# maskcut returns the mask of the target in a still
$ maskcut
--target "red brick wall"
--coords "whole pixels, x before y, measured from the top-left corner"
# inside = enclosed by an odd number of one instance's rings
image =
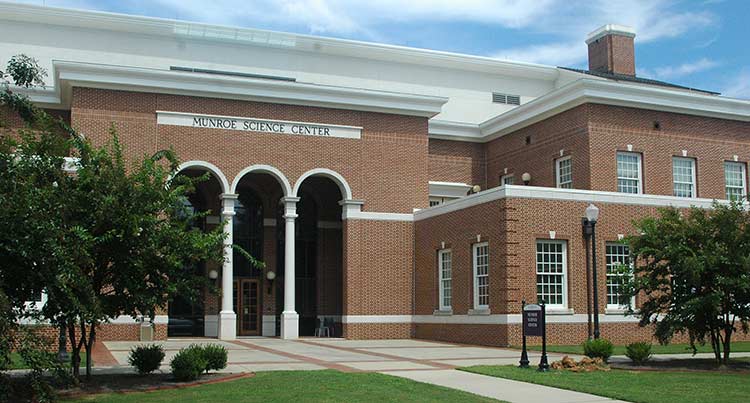
[[[429,181],[457,182],[473,185],[480,185],[483,189],[487,188],[485,156],[485,146],[481,143],[475,143],[433,139],[429,139]]]
[[[240,170],[254,164],[268,164],[281,170],[292,183],[305,172],[314,168],[328,168],[340,173],[351,185],[355,198],[365,200],[364,211],[408,213],[414,208],[427,207],[428,165],[427,118],[422,118],[378,113],[219,99],[81,88],[74,88],[71,110],[72,124],[98,143],[108,138],[108,130],[114,121],[129,156],[150,154],[159,149],[173,147],[182,161],[200,160],[212,163],[220,168],[230,182]],[[156,110],[186,112],[358,126],[363,127],[362,139],[329,138],[256,133],[162,125],[156,125]]]
[[[582,105],[486,143],[487,173],[487,187],[499,186],[501,177],[507,168],[507,174],[514,174],[515,184],[522,184],[521,175],[527,171],[532,177],[530,185],[539,186],[555,187],[555,160],[563,156],[571,155],[573,170],[573,187],[583,189],[589,188],[589,148],[587,132],[588,118],[588,105]]]
[[[748,163],[750,156],[747,151],[750,146],[750,123],[631,108],[599,105],[589,105],[590,115],[589,133],[591,152],[591,188],[596,190],[617,191],[616,170],[616,151],[627,151],[627,146],[632,144],[634,152],[642,153],[643,189],[646,194],[672,195],[672,156],[682,157],[684,149],[688,156],[696,159],[698,197],[725,199],[724,178],[724,161],[731,161],[736,154],[740,162]],[[655,121],[659,123],[659,130],[654,128]]]
[[[607,72],[634,76],[636,74],[635,65],[634,38],[621,35],[607,35],[593,42],[588,45],[589,69],[595,71]]]

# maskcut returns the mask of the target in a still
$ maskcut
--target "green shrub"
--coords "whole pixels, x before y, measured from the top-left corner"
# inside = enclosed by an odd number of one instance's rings
[[[625,355],[633,361],[633,363],[640,365],[644,363],[650,359],[651,354],[652,344],[644,342],[636,342],[630,344],[626,346],[626,351]]]
[[[196,379],[206,370],[207,362],[204,356],[202,347],[198,345],[191,345],[180,350],[171,361],[171,368],[174,378],[178,381],[191,381]]]
[[[203,357],[207,363],[205,371],[208,372],[212,370],[217,371],[226,368],[228,359],[228,352],[223,346],[214,344],[208,344],[203,346]]]
[[[592,339],[594,340],[589,340],[583,343],[583,349],[585,355],[591,358],[601,358],[606,362],[613,352],[614,347],[612,343],[605,339]]]
[[[130,365],[134,366],[139,374],[148,374],[158,369],[165,356],[164,350],[161,345],[153,344],[149,345],[143,345],[132,348],[128,360]]]

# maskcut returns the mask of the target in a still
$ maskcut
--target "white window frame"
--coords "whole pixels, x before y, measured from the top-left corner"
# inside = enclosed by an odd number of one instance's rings
[[[606,309],[616,311],[621,311],[627,308],[625,305],[615,304],[610,304],[609,301],[610,294],[609,279],[612,277],[622,277],[626,275],[620,274],[610,273],[610,266],[613,266],[607,263],[608,258],[610,255],[608,252],[610,246],[619,247],[624,247],[628,253],[628,264],[632,270],[634,263],[630,258],[629,253],[629,245],[623,244],[619,242],[605,242],[605,266],[606,280],[605,284],[606,290],[606,301],[607,299]],[[631,300],[631,305],[635,306],[635,296]],[[622,254],[618,254],[618,256],[623,256]]]
[[[501,176],[500,182],[500,186],[504,186],[507,179],[510,179],[512,183],[508,183],[509,185],[513,185],[515,183],[514,180],[514,174],[508,174]]]
[[[556,184],[556,188],[572,188],[573,184],[573,172],[572,159],[570,155],[568,156],[562,157],[555,160]],[[566,182],[562,182],[561,177],[561,164],[566,161],[570,161],[570,180]],[[565,185],[570,185],[567,187],[563,186]]]
[[[741,167],[742,183],[741,189],[741,193],[742,199],[740,200],[747,198],[747,167],[744,162],[734,161],[724,161],[725,185],[725,196],[729,201],[731,196],[727,193],[730,188],[735,189],[740,189],[735,186],[728,186],[727,181],[726,175],[728,166],[735,165]]]
[[[617,191],[623,193],[627,193],[620,191],[619,183],[620,179],[627,180],[633,180],[633,178],[625,177],[620,177],[617,159],[620,155],[625,155],[632,156],[636,157],[637,161],[638,172],[637,179],[637,194],[643,194],[643,176],[642,155],[639,153],[618,151],[616,154],[616,165]]]
[[[439,310],[444,311],[448,311],[452,310],[452,249],[442,249],[438,251],[438,277],[439,299]],[[450,304],[445,304],[446,294],[445,282],[446,280],[450,282],[449,294]],[[444,267],[445,262],[444,256],[448,256],[449,273],[450,277],[445,278]]]
[[[490,294],[489,275],[490,266],[489,261],[489,251],[488,242],[480,242],[472,245],[472,257],[473,279],[473,285],[474,309],[477,310],[489,309],[489,298]],[[480,304],[479,286],[478,263],[477,261],[479,248],[486,247],[487,249],[487,253],[486,274],[480,276],[487,279],[487,304]]]
[[[48,299],[47,293],[46,291],[42,291],[40,300],[38,301],[25,301],[24,305],[27,311],[39,311],[43,308],[46,303]]]
[[[697,196],[696,164],[697,165],[695,158],[685,157],[676,157],[676,156],[672,158],[673,176],[673,196],[677,197],[692,198],[696,198]],[[674,174],[675,162],[677,161],[689,161],[692,167],[691,170],[691,182],[678,182]],[[677,184],[691,184],[691,196],[678,196],[675,194],[674,187]]]
[[[535,264],[535,287],[538,287],[538,281],[536,276],[541,275],[549,275],[551,273],[539,272],[538,267],[537,247],[539,243],[557,244],[562,245],[561,251],[562,257],[562,263],[563,269],[561,274],[562,278],[562,304],[552,304],[547,301],[545,301],[547,307],[555,309],[568,309],[568,271],[567,246],[567,240],[537,239],[534,244]]]

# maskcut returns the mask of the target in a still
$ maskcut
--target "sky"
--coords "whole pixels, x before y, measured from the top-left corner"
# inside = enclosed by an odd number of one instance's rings
[[[62,7],[96,10],[332,37],[416,47],[558,66],[587,68],[587,48],[584,41],[588,33],[605,24],[611,23],[629,26],[635,29],[637,75],[702,89],[717,91],[730,97],[750,99],[750,54],[747,43],[750,32],[750,0],[364,0],[37,0],[16,2]]]

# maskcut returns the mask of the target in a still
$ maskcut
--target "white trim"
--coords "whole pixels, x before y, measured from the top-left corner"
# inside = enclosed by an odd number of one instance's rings
[[[552,116],[586,103],[621,106],[741,121],[750,121],[750,101],[707,94],[700,92],[641,84],[621,82],[591,77],[578,79],[544,95],[478,124],[479,133],[475,133],[473,126],[454,122],[438,121],[430,128],[430,137],[460,141],[487,142],[533,124]]]
[[[210,172],[219,181],[222,188],[222,193],[227,193],[230,188],[229,183],[226,177],[220,169],[216,166],[210,163],[205,161],[191,160],[180,164],[175,173],[176,174],[184,170],[192,168],[201,168]]]
[[[54,87],[58,98],[57,103],[65,107],[69,106],[71,87],[76,86],[95,88],[206,97],[322,107],[428,117],[436,116],[449,98],[441,97],[305,83],[207,74],[115,65],[53,60]],[[45,99],[49,101],[49,96],[45,93]]]
[[[483,242],[479,242],[472,244],[472,267],[473,289],[473,311],[478,311],[489,310],[490,284],[489,285],[490,263],[489,259],[490,255],[488,241]],[[477,267],[477,250],[482,247],[487,247],[487,261],[486,268],[487,272],[484,276],[487,280],[487,292],[488,304],[479,304],[479,289]]]
[[[348,220],[351,219],[361,220],[382,221],[395,221],[410,222],[414,221],[414,215],[410,213],[393,213],[377,212],[357,211],[348,213],[346,217],[342,219]]]
[[[552,200],[573,201],[593,203],[636,205],[662,207],[688,208],[693,206],[707,209],[712,207],[714,200],[702,198],[686,198],[670,196],[643,194],[633,194],[575,189],[564,189],[545,187],[514,185],[507,185],[487,190],[445,203],[441,205],[415,211],[414,220],[419,221],[482,204],[508,198],[518,198]],[[721,203],[727,203],[726,199],[717,201]]]
[[[412,323],[412,315],[342,315],[341,319],[342,323],[348,324],[367,323]]]
[[[428,184],[429,192],[429,196],[440,197],[458,198],[461,197],[466,196],[473,186],[465,183],[451,182],[429,181]]]
[[[272,176],[278,181],[282,188],[284,198],[291,195],[292,189],[289,181],[281,171],[273,166],[261,164],[257,164],[245,168],[236,175],[231,185],[229,193],[237,193],[237,187],[244,176],[253,172],[268,174]]]
[[[615,35],[624,36],[632,38],[635,38],[636,34],[634,28],[627,26],[620,25],[614,24],[606,24],[591,32],[587,36],[585,41],[587,45],[605,36],[610,35]]]
[[[295,183],[292,193],[292,196],[297,197],[299,196],[299,189],[306,178],[317,175],[326,177],[334,181],[340,189],[341,195],[343,200],[349,200],[353,198],[351,187],[343,176],[337,172],[326,168],[316,168],[307,171],[300,176]]]
[[[418,324],[456,324],[460,325],[469,324],[484,324],[507,325],[522,324],[522,314],[501,314],[479,315],[413,315],[413,323]],[[561,323],[587,323],[587,314],[558,314],[548,311],[547,313],[546,322],[554,324]],[[600,323],[635,323],[639,322],[639,318],[635,316],[626,316],[622,314],[599,314]]]
[[[141,322],[138,318],[134,319],[133,317],[126,315],[121,315],[117,317],[104,322],[106,323],[115,324],[136,324]],[[168,315],[155,315],[153,323],[156,324],[168,324]],[[146,320],[149,318],[145,318]]]

